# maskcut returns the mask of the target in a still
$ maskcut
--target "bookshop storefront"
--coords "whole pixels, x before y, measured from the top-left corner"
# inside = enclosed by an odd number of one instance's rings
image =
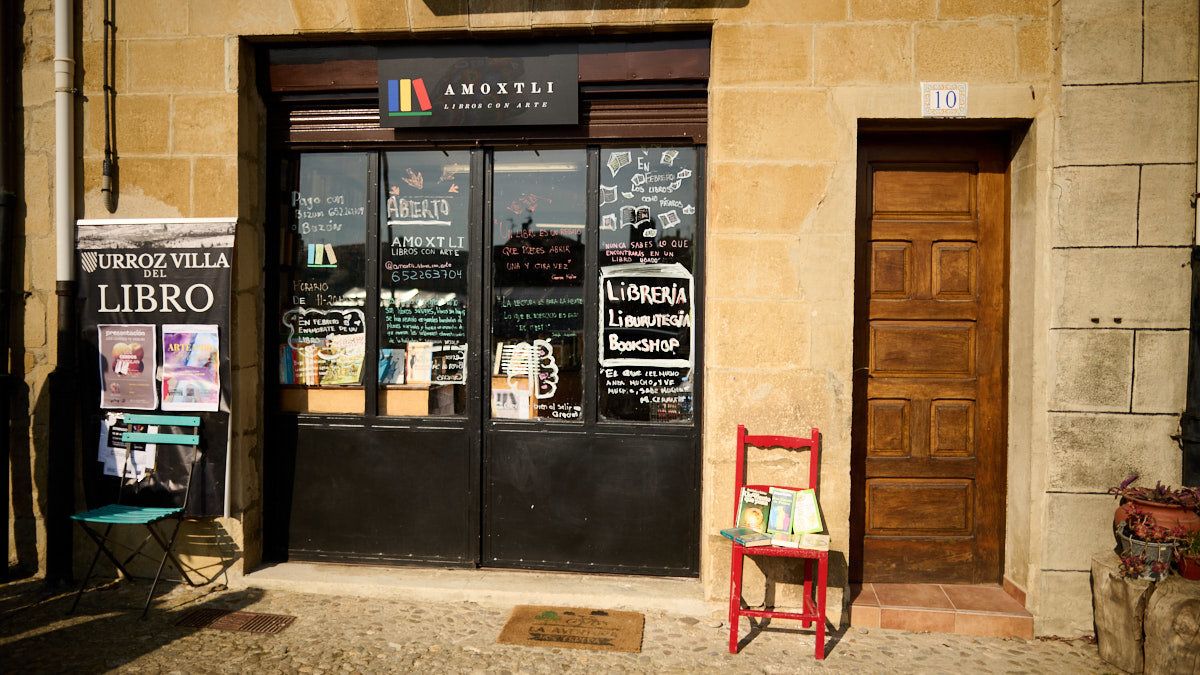
[[[700,449],[708,39],[650,41],[443,43],[268,48],[261,64],[268,133],[266,312],[266,362],[279,364],[265,391],[264,554],[267,559],[510,567],[691,576],[699,574]]]

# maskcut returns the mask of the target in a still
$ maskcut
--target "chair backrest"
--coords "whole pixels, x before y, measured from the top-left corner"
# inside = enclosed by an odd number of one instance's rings
[[[748,447],[770,448],[775,447],[791,450],[810,450],[808,487],[817,490],[819,498],[819,442],[820,434],[818,428],[812,427],[809,438],[774,435],[749,435],[743,425],[738,425],[734,495],[734,518],[737,518],[737,508],[740,501],[742,487],[749,487],[765,491],[770,486],[785,488],[795,490],[806,489],[801,487],[772,484],[746,484],[746,456]]]
[[[123,432],[121,439],[130,449],[134,443],[147,443],[186,446],[194,448],[193,457],[188,472],[183,503],[183,509],[187,507],[196,466],[203,452],[200,440],[200,417],[193,415],[171,415],[124,413],[124,421],[129,426],[157,426],[192,427],[195,433]],[[125,468],[123,468],[118,488],[118,503],[120,502],[121,488],[125,482]],[[130,464],[133,452],[126,452],[126,467]]]

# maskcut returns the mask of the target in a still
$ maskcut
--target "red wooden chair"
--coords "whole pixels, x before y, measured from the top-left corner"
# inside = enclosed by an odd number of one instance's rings
[[[826,593],[828,566],[828,551],[772,546],[757,546],[748,548],[733,542],[732,554],[729,619],[730,627],[729,652],[737,654],[738,648],[739,618],[744,617],[798,619],[806,629],[816,622],[816,635],[815,658],[823,661],[825,649]],[[798,613],[747,609],[743,609],[741,595],[743,559],[747,555],[758,556],[799,558],[804,560],[804,594],[802,611]],[[812,427],[810,438],[765,435],[761,436],[748,435],[744,426],[739,424],[734,495],[735,516],[742,486],[766,491],[771,485],[746,484],[745,458],[747,446],[762,447],[777,447],[793,450],[809,449],[810,453],[810,465],[808,487],[818,489],[819,445],[819,430]],[[813,564],[815,560],[817,569],[815,595],[813,585]],[[776,485],[795,490],[802,488]]]

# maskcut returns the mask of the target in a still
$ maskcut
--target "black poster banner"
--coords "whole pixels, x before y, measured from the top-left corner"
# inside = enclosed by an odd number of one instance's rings
[[[394,46],[380,49],[378,67],[380,126],[399,128],[578,124],[578,52],[576,46],[567,44],[463,44]]]
[[[204,462],[197,465],[187,514],[195,516],[224,515],[231,392],[230,351],[230,298],[235,219],[132,219],[126,220],[78,221],[77,234],[79,274],[81,349],[81,375],[84,428],[84,485],[89,507],[114,502],[117,478],[105,477],[98,456],[101,421],[105,413],[121,410],[101,410],[102,363],[98,325],[153,325],[156,336],[152,348],[158,351],[157,363],[162,363],[162,327],[168,324],[217,325],[219,341],[218,363],[220,394],[218,411],[180,413],[199,416]],[[181,506],[194,450],[188,447],[159,444],[153,474],[123,489],[122,503]]]

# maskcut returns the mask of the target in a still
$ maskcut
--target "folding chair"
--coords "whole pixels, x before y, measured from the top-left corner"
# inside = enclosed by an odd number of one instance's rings
[[[163,554],[140,617],[145,618],[167,559],[171,560],[185,582],[192,586],[198,585],[190,579],[172,549],[182,524],[196,466],[203,453],[200,443],[199,430],[200,418],[195,416],[123,414],[127,425],[166,425],[180,427],[194,427],[195,434],[125,432],[121,435],[124,443],[148,443],[194,447],[193,458],[189,469],[182,507],[151,507],[120,504],[121,492],[132,457],[132,452],[127,452],[119,483],[117,503],[75,514],[71,516],[97,545],[97,549],[68,614],[75,611],[101,554],[105,556],[126,578],[137,579],[125,567],[140,553],[143,547],[152,539],[162,548]],[[143,525],[149,534],[122,564],[107,545],[112,528],[117,525]],[[167,539],[155,528],[156,524],[173,518],[177,523]],[[104,525],[103,533],[98,533],[93,527]]]
[[[828,551],[772,546],[757,546],[747,548],[733,541],[732,555],[729,618],[730,628],[729,651],[735,655],[738,651],[738,639],[739,621],[740,617],[777,618],[799,620],[805,629],[815,624],[815,659],[823,660],[825,651],[826,593],[828,569]],[[741,590],[744,556],[756,556],[798,558],[804,560],[802,612],[797,613],[742,608]],[[759,436],[748,435],[744,426],[739,424],[734,496],[735,516],[742,486],[765,491],[772,486],[760,484],[746,485],[745,459],[747,446],[764,448],[777,447],[792,450],[809,449],[810,463],[808,486],[818,490],[819,444],[819,430],[812,427],[810,438],[765,435]],[[813,562],[817,565],[816,588],[813,588]],[[776,485],[797,491],[801,488]]]

